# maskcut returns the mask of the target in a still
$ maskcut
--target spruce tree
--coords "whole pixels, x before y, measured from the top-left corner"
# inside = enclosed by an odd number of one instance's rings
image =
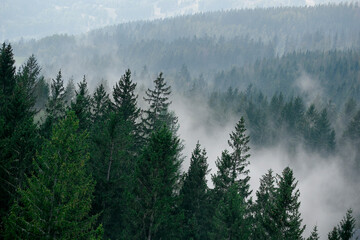
[[[103,120],[103,118],[107,116],[111,108],[111,102],[109,96],[110,95],[106,92],[103,84],[100,84],[96,89],[93,95],[92,104],[92,120],[95,124],[99,121]]]
[[[206,153],[205,149],[201,149],[200,143],[197,143],[190,160],[190,166],[188,172],[184,176],[183,184],[180,193],[182,203],[181,206],[184,212],[185,221],[184,224],[184,239],[207,239],[208,220],[210,218],[208,206],[209,202],[209,197],[206,176],[209,172],[208,167]]]
[[[249,171],[247,167],[249,164],[248,158],[250,157],[248,144],[250,139],[245,133],[246,130],[244,117],[235,125],[235,131],[230,134],[229,146],[232,148],[232,152],[223,151],[221,158],[216,161],[216,165],[218,169],[217,173],[211,177],[214,184],[214,196],[213,200],[216,207],[215,216],[213,219],[213,228],[212,237],[217,238],[221,235],[225,234],[224,237],[229,237],[233,236],[236,227],[238,231],[242,233],[241,236],[236,237],[235,239],[250,239],[251,233],[251,224],[252,220],[251,211],[252,200],[249,198],[251,193],[249,183],[250,178],[248,175]],[[227,227],[226,228],[222,230],[223,227]],[[222,231],[228,231],[225,233]]]
[[[94,182],[85,167],[89,158],[88,147],[86,143],[87,134],[78,131],[78,120],[73,112],[69,112],[64,120],[60,121],[58,125],[53,129],[51,139],[45,141],[41,152],[34,161],[34,172],[28,177],[26,186],[17,190],[19,197],[12,205],[10,213],[5,222],[5,239],[53,239],[57,238],[66,239],[89,239],[95,236],[94,228],[95,216],[89,215],[94,187]]]
[[[51,94],[48,100],[48,101],[45,112],[46,112],[46,119],[43,125],[42,126],[42,133],[45,137],[49,137],[52,131],[52,127],[60,120],[65,116],[66,106],[65,93],[62,76],[60,69],[55,79],[52,79],[51,88]]]
[[[257,196],[255,207],[255,225],[254,238],[259,239],[277,239],[279,236],[279,232],[274,220],[276,216],[274,211],[275,207],[276,196],[275,177],[271,168],[260,180],[260,184],[259,189],[256,193],[256,198]]]
[[[344,218],[342,219],[338,228],[339,235],[341,240],[350,240],[354,234],[355,230],[355,220],[353,216],[352,215],[352,209],[349,209],[346,214]]]
[[[131,72],[129,68],[116,84],[113,90],[114,106],[116,112],[121,115],[124,120],[130,122],[134,124],[139,116],[140,111],[137,105],[137,96],[135,93],[136,83],[133,83],[131,79]]]
[[[276,190],[276,201],[274,210],[276,218],[275,217],[274,221],[280,233],[279,239],[287,240],[288,239],[302,239],[302,234],[305,230],[305,226],[302,226],[302,221],[300,211],[299,209],[300,205],[299,199],[300,193],[297,187],[297,183],[293,175],[293,171],[288,167],[286,167],[279,178],[278,186]]]
[[[339,232],[337,227],[334,227],[332,231],[328,234],[328,240],[340,240]]]
[[[312,229],[311,235],[306,239],[309,240],[318,240],[320,239],[320,235],[319,237],[317,226],[314,226],[313,231]]]
[[[79,120],[79,128],[82,130],[86,130],[90,128],[91,120],[91,98],[88,92],[86,79],[84,75],[83,81],[78,84],[78,89],[75,93],[75,99],[71,104],[71,110],[75,112],[76,115]]]
[[[181,163],[176,156],[179,143],[178,139],[172,135],[171,131],[164,127],[151,134],[149,141],[138,160],[136,165],[135,180],[135,184],[133,220],[128,222],[133,223],[131,235],[135,235],[136,239],[177,239],[181,237],[178,231],[181,225],[182,215],[178,208],[179,202],[178,191],[179,193],[180,167]]]
[[[36,62],[32,57],[24,64],[16,76],[13,55],[11,46],[3,44],[0,54],[0,148],[0,192],[1,196],[0,205],[0,217],[2,222],[3,217],[7,211],[10,203],[16,196],[16,188],[21,187],[25,181],[25,176],[31,171],[31,163],[36,151],[39,139],[34,121],[34,99],[32,95],[32,91],[38,72],[31,72],[30,65],[36,68],[36,64],[29,64]]]
[[[169,96],[171,93],[171,86],[167,86],[162,71],[154,81],[155,85],[153,90],[149,89],[146,92],[146,97],[143,98],[149,104],[149,108],[144,111],[144,115],[142,119],[143,123],[143,133],[145,137],[150,136],[151,132],[157,130],[163,126],[165,123],[169,129],[176,135],[178,128],[178,122],[177,118],[174,113],[170,112],[168,108],[171,103],[169,100]]]

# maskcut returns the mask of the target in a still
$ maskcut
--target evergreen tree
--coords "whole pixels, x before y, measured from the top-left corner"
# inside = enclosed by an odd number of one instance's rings
[[[338,228],[339,235],[341,240],[350,240],[354,234],[355,230],[355,220],[353,216],[352,215],[352,209],[349,209],[346,214],[344,218],[342,219]]]
[[[300,205],[299,199],[300,193],[298,189],[296,189],[297,183],[293,175],[293,171],[287,166],[283,171],[281,176],[279,176],[279,182],[276,191],[275,216],[275,223],[278,228],[280,235],[279,239],[287,240],[288,239],[302,239],[302,234],[305,229],[305,226],[301,226],[302,221],[301,216],[299,209]]]
[[[275,209],[276,199],[275,177],[271,168],[260,180],[260,184],[259,189],[256,193],[257,198],[255,206],[255,225],[254,238],[259,239],[278,239],[279,236],[279,232],[274,220],[276,218],[274,210]]]
[[[65,116],[66,103],[65,96],[65,91],[64,89],[62,76],[61,71],[61,69],[55,79],[52,79],[51,88],[51,95],[49,98],[46,108],[46,119],[42,127],[42,132],[45,137],[49,137],[52,130],[53,125],[54,125],[61,119]]]
[[[32,175],[28,177],[26,187],[18,189],[19,198],[13,204],[9,215],[5,223],[5,239],[53,239],[57,238],[66,239],[89,239],[95,236],[94,227],[95,216],[89,216],[89,212],[91,207],[92,195],[94,188],[94,182],[91,176],[87,172],[85,166],[89,158],[88,147],[86,143],[87,133],[78,133],[78,120],[73,112],[69,112],[64,120],[60,121],[58,125],[54,129],[50,140],[46,140],[42,148],[41,152],[34,161],[34,171]]]
[[[85,130],[90,128],[91,120],[91,98],[88,92],[86,79],[84,75],[83,81],[78,84],[78,90],[74,92],[76,93],[75,99],[71,104],[71,110],[75,112],[76,115],[79,120],[79,127],[81,130]]]
[[[244,217],[248,214],[247,211],[245,201],[243,196],[238,193],[238,187],[233,183],[220,201],[217,207],[213,221],[213,227],[212,231],[210,235],[212,239],[222,239],[247,240],[251,239],[251,223],[248,219]]]
[[[249,136],[246,136],[245,131],[246,131],[244,119],[242,117],[235,127],[235,131],[230,134],[230,140],[227,142],[233,151],[230,153],[226,150],[222,152],[222,157],[215,162],[218,169],[217,174],[212,176],[212,180],[214,184],[214,203],[217,207],[215,211],[215,216],[213,220],[213,231],[211,235],[215,239],[222,235],[230,239],[237,230],[241,235],[232,238],[239,239],[249,239],[251,235],[251,222],[253,221],[251,218],[251,207],[252,201],[249,197],[251,193],[249,183],[250,177],[248,176],[249,170],[245,168],[249,165],[248,159],[251,155],[247,151],[251,150],[248,145],[249,141]]]
[[[115,86],[113,91],[114,105],[115,111],[126,121],[130,122],[134,124],[134,127],[136,121],[139,116],[140,111],[137,105],[137,96],[135,93],[136,83],[133,83],[131,79],[131,72],[129,68]]]
[[[92,105],[92,109],[93,113],[92,118],[93,122],[96,123],[99,121],[103,120],[103,118],[107,116],[111,108],[111,102],[109,98],[109,94],[107,93],[106,92],[103,84],[100,84],[96,89],[93,95]]]
[[[190,166],[188,172],[185,174],[182,187],[180,193],[182,200],[181,208],[184,210],[185,223],[184,224],[184,239],[204,239],[208,238],[207,236],[208,220],[210,216],[208,212],[208,204],[209,200],[207,183],[206,176],[209,172],[208,167],[206,153],[205,149],[201,150],[201,147],[199,143],[197,143],[190,160]]]
[[[318,232],[317,226],[314,226],[313,231],[312,230],[311,234],[307,240],[319,240],[320,238]]]
[[[136,186],[135,193],[133,214],[135,214],[133,221],[128,221],[133,223],[132,235],[139,239],[176,239],[180,238],[178,230],[181,224],[181,213],[178,208],[179,201],[178,197],[180,174],[180,167],[181,163],[176,156],[179,140],[165,127],[151,134],[148,144],[144,149],[136,164],[135,181]]]
[[[12,94],[13,90],[15,87],[15,70],[16,72],[14,56],[12,48],[10,44],[6,45],[4,42],[0,51],[0,87],[1,91],[5,96],[9,96]]]
[[[29,68],[32,57],[30,58],[16,76],[13,55],[11,46],[3,44],[0,54],[0,148],[0,192],[1,196],[0,205],[0,217],[2,222],[4,216],[8,209],[10,203],[16,196],[16,188],[20,187],[24,184],[26,175],[30,172],[31,166],[31,162],[37,148],[38,137],[33,118],[35,113],[33,109],[34,99],[32,96],[32,91],[37,73],[31,76]],[[31,65],[36,67],[35,64]]]
[[[334,227],[332,231],[328,234],[328,240],[340,240],[339,232],[337,227]]]
[[[178,122],[177,117],[173,113],[169,112],[168,106],[172,103],[169,100],[169,96],[171,93],[171,87],[167,85],[163,77],[163,73],[160,73],[158,77],[154,81],[155,86],[153,90],[149,89],[146,92],[146,97],[144,97],[144,100],[149,103],[149,109],[145,110],[143,118],[144,132],[145,137],[150,135],[152,131],[156,131],[164,125],[162,124],[166,124],[169,129],[170,129],[175,135],[178,129]]]
[[[330,152],[335,150],[335,131],[331,128],[330,123],[328,119],[327,110],[323,109],[316,123],[315,128],[316,140],[315,142],[318,149],[317,150]]]
[[[67,106],[70,106],[71,104],[74,100],[76,95],[75,90],[74,78],[70,78],[69,81],[68,81],[64,91],[64,101]]]

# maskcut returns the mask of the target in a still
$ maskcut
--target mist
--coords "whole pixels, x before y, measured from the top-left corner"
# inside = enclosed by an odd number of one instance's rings
[[[298,183],[297,187],[300,191],[300,199],[301,203],[300,210],[306,228],[303,237],[310,236],[310,232],[316,224],[317,225],[321,239],[326,239],[329,232],[339,223],[347,209],[352,208],[357,217],[359,214],[357,207],[360,201],[360,185],[358,184],[359,176],[355,176],[347,170],[348,166],[353,164],[355,155],[355,149],[347,149],[346,157],[340,154],[332,155],[325,157],[320,154],[306,151],[301,144],[297,145],[295,152],[290,153],[286,147],[286,138],[284,135],[284,142],[272,147],[265,148],[253,147],[250,152],[249,165],[251,181],[250,182],[253,200],[257,200],[255,194],[259,186],[259,180],[269,169],[273,170],[275,174],[281,174],[284,168],[289,166],[294,171],[294,175]],[[180,138],[184,140],[184,144],[185,148],[183,152],[185,159],[183,165],[183,170],[187,171],[192,151],[198,141],[207,152],[210,174],[207,176],[209,188],[213,187],[211,180],[211,174],[215,174],[217,170],[215,163],[216,159],[221,156],[221,152],[226,149],[230,150],[228,145],[229,135],[234,130],[235,124],[240,120],[235,117],[230,118],[224,126],[211,120],[212,113],[206,102],[201,100],[195,102],[175,94],[171,108],[175,110],[178,117],[180,126],[179,133]],[[250,135],[250,145],[251,143],[251,133]],[[305,84],[309,81],[307,78]]]

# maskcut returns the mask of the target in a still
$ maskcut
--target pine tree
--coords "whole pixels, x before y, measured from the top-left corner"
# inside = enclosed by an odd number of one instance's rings
[[[49,137],[52,130],[53,125],[57,124],[58,121],[62,119],[65,115],[66,106],[65,93],[62,76],[61,71],[61,69],[55,79],[52,79],[51,88],[51,95],[49,98],[46,108],[46,119],[42,127],[42,132],[45,137]]]
[[[199,143],[197,143],[190,160],[190,166],[188,172],[185,174],[182,187],[180,193],[182,200],[181,206],[184,211],[185,220],[184,227],[184,239],[204,239],[208,238],[207,236],[208,220],[210,216],[208,212],[208,204],[209,200],[207,183],[206,176],[209,172],[208,167],[206,153],[205,149],[201,150],[201,147]]]
[[[33,109],[34,101],[32,94],[36,73],[34,74],[33,79],[30,77],[29,62],[31,62],[31,57],[16,75],[12,50],[11,46],[3,44],[3,47],[0,52],[0,145],[0,180],[1,186],[0,191],[1,197],[0,206],[0,217],[2,221],[4,215],[7,211],[10,203],[16,196],[16,188],[21,187],[25,181],[25,176],[30,172],[31,166],[31,162],[37,148],[38,138],[36,127],[33,120],[35,113]]]
[[[320,239],[320,235],[319,237],[317,226],[314,226],[313,231],[312,230],[311,234],[307,240],[318,240]]]
[[[213,228],[210,234],[211,239],[223,239],[246,240],[251,239],[251,223],[248,219],[243,216],[248,215],[245,202],[244,197],[239,194],[237,186],[233,183],[218,204],[213,221]]]
[[[337,227],[334,227],[332,231],[328,234],[328,240],[340,240],[339,232]]]
[[[15,86],[15,70],[16,72],[15,64],[14,55],[12,51],[12,48],[10,44],[6,45],[4,42],[0,51],[0,87],[1,91],[5,96],[9,96],[12,93]]]
[[[70,106],[71,104],[75,99],[75,94],[76,96],[75,89],[74,79],[70,78],[69,81],[68,81],[64,91],[64,101],[67,106]]]
[[[90,128],[91,120],[91,98],[88,92],[86,79],[84,75],[83,81],[78,84],[78,89],[75,93],[75,99],[71,104],[71,110],[75,112],[76,115],[79,120],[79,128],[82,130],[87,130]]]
[[[145,136],[150,136],[151,132],[157,130],[163,126],[165,123],[169,129],[176,135],[178,128],[178,122],[177,117],[171,111],[170,113],[168,108],[171,103],[169,100],[169,96],[171,93],[171,87],[167,85],[163,77],[163,73],[160,73],[158,77],[154,81],[155,86],[153,90],[149,89],[145,92],[147,97],[144,97],[144,100],[149,103],[149,109],[144,111],[143,122],[144,127],[143,131]]]
[[[330,122],[329,122],[326,109],[323,109],[319,117],[315,127],[316,129],[316,145],[320,151],[326,151],[330,152],[335,150],[335,132],[332,128],[331,130]]]
[[[302,221],[301,216],[299,209],[300,205],[299,199],[300,193],[298,189],[296,189],[297,183],[293,175],[293,171],[287,166],[283,171],[281,176],[279,176],[279,182],[276,192],[275,217],[276,215],[275,222],[281,235],[278,239],[284,239],[282,240],[291,239],[302,239],[302,234],[306,226],[301,226]]]
[[[139,116],[140,111],[137,106],[137,96],[135,93],[136,83],[133,83],[131,79],[131,72],[129,68],[115,86],[113,91],[114,105],[115,110],[124,120],[135,124],[136,121]]]
[[[349,209],[346,214],[344,218],[342,219],[338,228],[339,235],[341,240],[350,240],[354,234],[355,230],[355,220],[353,216],[352,215],[352,209]]]
[[[78,133],[78,120],[73,112],[69,112],[64,120],[60,121],[58,125],[54,127],[51,139],[46,141],[43,146],[41,152],[34,161],[34,171],[32,175],[28,177],[26,187],[18,189],[19,198],[13,204],[9,215],[5,222],[5,239],[53,239],[57,238],[68,239],[88,239],[95,236],[94,228],[95,216],[89,216],[89,212],[91,207],[92,195],[94,188],[94,182],[86,170],[85,166],[89,158],[88,147],[86,143],[87,133]]]
[[[144,149],[136,164],[135,181],[136,186],[135,193],[133,214],[136,214],[131,222],[133,223],[133,234],[140,239],[177,239],[181,237],[178,232],[182,219],[178,207],[179,201],[178,197],[180,174],[180,167],[181,163],[176,156],[179,140],[175,137],[172,134],[165,126],[152,134],[147,145]]]
[[[92,110],[93,112],[92,117],[92,121],[95,123],[99,121],[103,120],[103,118],[107,116],[111,108],[111,102],[109,98],[109,94],[107,93],[106,92],[103,84],[100,84],[96,89],[93,95],[92,106]]]
[[[255,225],[254,238],[259,239],[278,239],[279,235],[279,232],[274,220],[276,218],[274,210],[275,209],[276,199],[275,177],[271,168],[260,180],[260,184],[259,189],[256,193],[257,198],[255,206]]]
[[[225,234],[224,236],[229,237],[233,236],[235,227],[236,225],[237,231],[241,232],[241,236],[235,238],[242,237],[239,239],[249,239],[251,234],[251,207],[252,201],[249,197],[251,193],[249,183],[250,177],[248,176],[249,170],[245,168],[249,165],[248,157],[250,157],[248,144],[250,139],[245,133],[246,129],[244,120],[242,117],[235,127],[235,131],[230,134],[230,139],[228,143],[233,152],[223,151],[221,158],[216,161],[216,165],[218,169],[217,174],[212,176],[212,180],[214,184],[214,199],[216,208],[215,212],[215,216],[213,220],[214,229],[212,235],[213,238],[217,238],[221,235]],[[226,226],[225,230],[221,229]],[[228,231],[225,233],[222,231]]]

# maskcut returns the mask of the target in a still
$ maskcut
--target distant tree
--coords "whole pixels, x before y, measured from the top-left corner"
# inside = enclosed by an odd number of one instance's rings
[[[54,125],[65,116],[66,103],[64,86],[61,71],[60,69],[56,77],[57,78],[52,80],[51,87],[51,94],[48,101],[45,112],[46,112],[46,119],[42,127],[42,131],[44,136],[49,137],[52,130],[53,125]]]
[[[89,158],[88,147],[86,143],[87,133],[78,133],[78,121],[74,113],[70,112],[53,130],[52,138],[46,141],[43,146],[41,152],[34,161],[34,173],[28,177],[26,186],[18,189],[19,198],[13,203],[10,213],[5,222],[5,239],[53,239],[57,238],[68,239],[89,239],[95,237],[94,224],[96,216],[89,216],[89,212],[91,207],[92,195],[94,188],[94,182],[86,170],[85,166]]]
[[[183,184],[180,191],[181,201],[181,207],[184,211],[185,222],[183,227],[184,229],[184,239],[206,239],[209,219],[210,217],[208,211],[209,196],[208,191],[206,176],[209,172],[205,148],[201,150],[201,145],[197,143],[190,160],[190,166],[188,172],[184,176]]]
[[[334,129],[332,129],[329,121],[326,109],[323,109],[321,112],[317,122],[316,123],[315,128],[316,140],[315,142],[318,149],[319,150],[330,152],[335,150],[335,133]]]
[[[163,73],[160,73],[158,77],[154,81],[155,86],[153,90],[149,89],[146,92],[146,97],[143,98],[149,104],[149,108],[146,110],[144,110],[144,115],[142,119],[144,127],[143,133],[145,137],[150,136],[151,132],[160,129],[165,123],[172,132],[176,134],[178,127],[177,123],[178,123],[177,117],[173,113],[169,112],[168,106],[172,103],[169,100],[169,96],[171,93],[171,87],[167,85],[163,77]]]
[[[75,99],[75,95],[76,95],[75,91],[76,87],[75,86],[74,79],[72,78],[70,78],[67,83],[66,88],[65,86],[64,98],[65,104],[68,106],[72,105],[71,104]]]
[[[108,114],[111,109],[111,102],[109,96],[110,95],[106,92],[103,84],[100,84],[96,89],[93,95],[92,106],[92,110],[93,112],[92,117],[92,121],[95,123],[103,119]]]
[[[314,226],[313,231],[312,229],[311,235],[306,239],[309,240],[318,240],[320,239],[320,235],[319,237],[317,226]]]
[[[83,81],[78,84],[78,89],[75,93],[75,98],[73,102],[71,102],[70,107],[73,112],[74,110],[74,112],[79,120],[79,128],[82,130],[86,130],[90,128],[91,120],[91,107],[92,103],[91,101],[91,97],[88,92],[86,79],[84,75]]]

